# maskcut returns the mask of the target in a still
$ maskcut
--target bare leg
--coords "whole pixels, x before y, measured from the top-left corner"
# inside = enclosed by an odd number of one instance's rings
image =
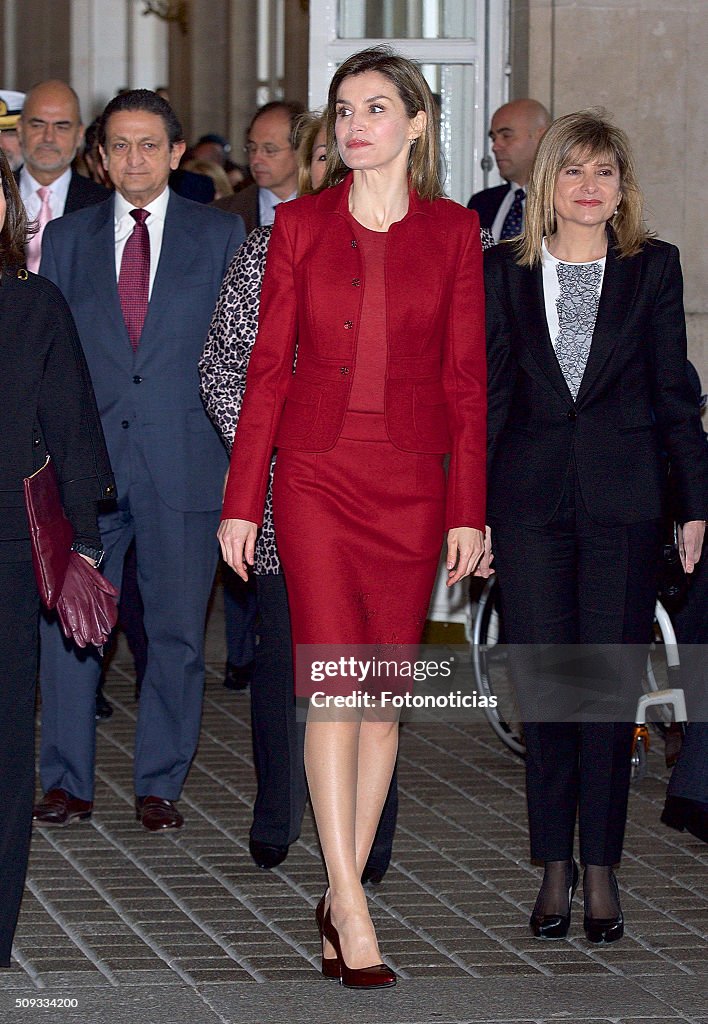
[[[311,799],[330,886],[330,906],[333,925],[339,931],[343,955],[349,967],[358,968],[381,963],[381,958],[360,877],[371,847],[395,763],[398,735],[398,723],[363,721],[357,718],[343,721],[308,720],[305,742],[305,763]],[[323,955],[334,956],[334,950],[327,944]]]

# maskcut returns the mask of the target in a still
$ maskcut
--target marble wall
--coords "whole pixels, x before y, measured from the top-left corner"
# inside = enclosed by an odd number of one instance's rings
[[[680,246],[683,264],[690,353],[708,390],[708,250],[703,193],[704,168],[708,165],[708,119],[705,112],[708,95],[708,2],[704,0],[511,0],[512,86],[514,96],[531,95],[546,103],[555,116],[590,105],[604,105],[629,134],[635,149],[640,179],[646,194],[648,223],[660,236]]]

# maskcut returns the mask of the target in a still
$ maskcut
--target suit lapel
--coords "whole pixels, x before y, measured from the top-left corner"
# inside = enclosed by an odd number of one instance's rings
[[[130,349],[130,342],[123,317],[118,294],[115,259],[114,204],[112,200],[96,205],[96,219],[95,230],[89,237],[83,249],[87,276],[102,305],[117,331]]]
[[[161,250],[147,313],[140,342],[139,352],[145,342],[149,342],[151,332],[162,323],[171,306],[176,287],[187,287],[191,267],[195,260],[194,238],[190,235],[189,219],[185,214],[186,202],[170,192],[164,227]]]
[[[514,267],[522,280],[518,290],[512,288],[512,294],[516,293],[518,297],[517,317],[522,327],[522,334],[532,357],[552,386],[564,399],[570,399],[571,395],[555,354],[550,337],[546,318],[542,271],[539,265],[531,271],[514,263]]]
[[[624,321],[633,304],[640,277],[641,260],[638,256],[618,260],[614,252],[613,239],[610,237],[597,317],[587,364],[577,399],[578,404],[585,399],[613,352],[619,339]]]

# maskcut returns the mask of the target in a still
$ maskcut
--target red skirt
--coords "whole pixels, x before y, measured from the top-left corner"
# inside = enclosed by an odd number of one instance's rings
[[[415,644],[420,643],[437,568],[444,531],[445,478],[442,456],[401,452],[387,440],[354,440],[341,437],[333,449],[320,454],[281,449],[277,455],[273,493],[275,532],[286,581],[294,646],[298,644]]]

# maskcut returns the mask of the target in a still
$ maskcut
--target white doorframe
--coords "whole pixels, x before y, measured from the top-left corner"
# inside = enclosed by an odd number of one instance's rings
[[[509,0],[477,0],[474,38],[446,39],[417,38],[405,39],[340,38],[337,34],[338,0],[310,0],[309,95],[310,109],[318,109],[324,105],[330,80],[337,66],[354,52],[383,42],[423,65],[465,66],[473,69],[474,95],[472,106],[472,123],[456,164],[457,173],[451,184],[451,197],[464,204],[472,193],[500,180],[495,174],[490,178],[489,172],[482,169],[481,162],[488,150],[487,134],[491,113],[508,98],[509,68],[508,64]]]

